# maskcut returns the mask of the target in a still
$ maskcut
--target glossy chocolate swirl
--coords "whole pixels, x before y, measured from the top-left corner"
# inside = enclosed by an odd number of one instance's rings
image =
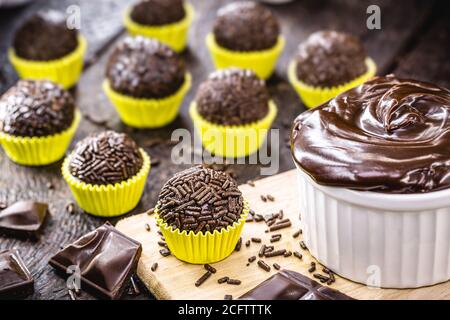
[[[450,188],[450,91],[432,84],[412,80],[400,79],[390,75],[385,77],[378,77],[342,94],[322,105],[298,116],[294,123],[291,139],[291,148],[294,158],[298,165],[320,184],[363,190],[379,191],[393,193],[420,193]]]

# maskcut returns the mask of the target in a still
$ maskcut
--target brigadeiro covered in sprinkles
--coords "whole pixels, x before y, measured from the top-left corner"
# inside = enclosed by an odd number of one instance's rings
[[[200,166],[197,166],[181,172],[172,177],[163,187],[159,196],[158,209],[159,218],[173,228],[183,230],[196,232],[213,232],[231,226],[239,220],[243,212],[244,203],[241,191],[239,190],[235,181],[227,174],[223,172]]]
[[[208,121],[221,125],[241,125],[255,122],[262,119],[267,115],[269,106],[269,94],[267,89],[263,80],[259,79],[253,71],[234,68],[230,68],[213,72],[207,80],[200,85],[196,97],[197,109],[200,115]]]
[[[134,21],[140,24],[150,26],[159,26],[177,22],[181,20],[185,17],[186,13],[184,7],[184,0],[143,0],[134,5],[131,10],[130,15],[133,20]]]
[[[269,49],[276,45],[280,31],[279,23],[274,15],[266,8],[254,2],[248,1],[241,1],[228,4],[220,9],[214,24],[213,32],[216,42],[222,47],[234,51],[257,51]]]
[[[367,57],[366,52],[361,42],[355,37],[349,34],[335,31],[321,31],[311,34],[304,42],[299,45],[298,52],[295,58],[297,63],[296,68],[296,72],[298,79],[311,86],[324,87],[334,87],[348,82],[364,74],[367,70],[366,59]]]
[[[102,185],[119,183],[127,180],[135,176],[141,169],[143,165],[143,157],[136,143],[127,135],[123,133],[117,133],[113,131],[106,131],[99,134],[90,136],[79,142],[76,146],[70,158],[69,169],[71,175],[76,178],[86,183],[96,185]]]
[[[113,52],[107,65],[106,76],[113,90],[127,96],[136,98],[159,99],[167,97],[173,94],[182,86],[185,79],[186,69],[183,61],[178,54],[167,46],[156,40],[139,36],[137,37],[127,37],[119,43]]]
[[[46,11],[41,11],[33,15],[26,20],[24,24],[20,26],[15,35],[13,41],[13,47],[17,55],[24,59],[36,61],[46,61],[58,59],[71,53],[78,47],[78,33],[76,29],[71,29],[67,27],[65,15],[59,11],[51,10]]]
[[[69,128],[73,123],[75,112],[75,105],[74,100],[69,92],[53,82],[46,81],[20,80],[3,95],[0,100],[0,131],[13,136],[26,137],[41,137],[48,136],[59,133]]]

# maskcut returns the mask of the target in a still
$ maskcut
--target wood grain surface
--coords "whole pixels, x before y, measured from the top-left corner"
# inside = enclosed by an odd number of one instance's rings
[[[193,265],[180,261],[173,256],[162,257],[159,252],[161,248],[158,244],[160,237],[157,233],[154,216],[144,214],[138,215],[119,221],[116,226],[121,231],[143,244],[143,251],[138,267],[138,275],[151,292],[159,299],[196,299],[200,300],[217,299],[223,299],[225,294],[231,294],[235,299],[253,288],[271,275],[277,272],[273,267],[273,263],[277,263],[283,268],[296,271],[313,278],[313,274],[308,272],[311,261],[317,262],[317,272],[323,274],[321,265],[306,251],[300,248],[301,236],[293,239],[293,234],[301,228],[299,215],[298,191],[296,187],[296,169],[256,181],[254,187],[247,185],[239,186],[245,198],[255,212],[264,216],[284,210],[284,218],[289,218],[292,222],[292,227],[272,232],[266,233],[267,225],[263,222],[249,222],[244,225],[242,236],[243,245],[239,251],[235,251],[228,258],[211,265],[218,270],[199,287],[194,286],[195,281],[204,274],[205,270],[202,265]],[[330,286],[354,298],[367,300],[378,299],[450,299],[450,281],[439,285],[416,289],[404,289],[400,290],[390,289],[371,288],[336,276],[336,282]],[[301,260],[294,256],[286,257],[260,258],[271,266],[271,272],[266,272],[257,265],[258,258],[247,267],[248,257],[257,256],[262,244],[275,246],[274,250],[281,249],[300,252],[303,256]],[[218,284],[217,279],[225,276],[241,280],[241,285]],[[262,239],[262,243],[253,243],[247,248],[244,243],[254,237]],[[281,234],[283,238],[279,242],[270,243],[271,234]],[[275,201],[262,202],[261,197],[269,194],[274,197]],[[156,262],[160,265],[155,272],[151,271],[151,265]],[[153,229],[149,233],[145,228],[147,222]]]
[[[279,61],[276,73],[268,82],[269,89],[280,110],[273,127],[280,129],[281,142],[279,146],[279,172],[294,168],[286,142],[292,120],[305,109],[286,79],[286,68],[299,43],[313,31],[329,28],[351,32],[361,38],[369,54],[379,65],[379,74],[398,72],[403,76],[411,76],[449,86],[449,73],[448,60],[450,44],[447,1],[394,1],[313,0],[309,1],[295,1],[287,5],[270,7],[281,21],[283,33],[287,39],[286,47]],[[192,0],[197,14],[190,32],[188,50],[182,54],[193,77],[193,87],[186,97],[177,120],[170,126],[156,130],[135,130],[122,124],[113,108],[100,89],[108,56],[117,40],[124,35],[121,19],[121,14],[129,0],[103,0],[99,1],[81,0],[37,0],[31,5],[16,9],[0,9],[0,94],[16,82],[17,76],[7,61],[6,54],[15,29],[25,17],[38,10],[52,8],[64,11],[71,4],[79,4],[81,9],[82,33],[87,37],[89,44],[86,69],[77,87],[72,90],[77,99],[77,104],[85,116],[75,136],[74,143],[89,134],[110,128],[128,133],[160,163],[152,168],[141,203],[128,216],[141,212],[154,205],[161,186],[172,174],[189,166],[174,164],[171,160],[171,132],[177,128],[185,128],[192,132],[192,126],[187,113],[188,105],[193,98],[198,85],[214,69],[204,42],[204,36],[210,30],[217,9],[228,1]],[[67,244],[102,224],[105,220],[90,216],[77,209],[71,216],[64,209],[68,202],[73,201],[70,192],[61,177],[60,170],[61,162],[45,167],[31,168],[15,165],[0,150],[0,200],[10,204],[19,199],[31,199],[45,201],[50,204],[52,216],[41,239],[35,242],[19,240],[0,236],[0,249],[18,248],[35,278],[35,293],[28,299],[69,299],[64,280],[57,276],[47,263],[49,258],[63,245]],[[230,165],[225,168],[233,171],[241,183],[260,176],[261,164],[248,165]],[[365,23],[367,5],[376,3],[380,6],[382,14],[382,30],[368,30]],[[149,299],[153,296],[143,290],[143,294],[137,297],[124,296],[127,299]],[[93,299],[89,294],[83,294],[80,299]],[[48,183],[54,188],[47,188]]]

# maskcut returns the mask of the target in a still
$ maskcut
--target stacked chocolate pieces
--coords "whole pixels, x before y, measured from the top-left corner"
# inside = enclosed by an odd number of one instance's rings
[[[81,284],[81,290],[85,289],[95,295],[104,298],[113,300],[119,299],[130,281],[131,276],[135,272],[142,250],[141,244],[119,232],[110,223],[106,223],[92,232],[85,235],[72,244],[63,249],[49,260],[49,264],[55,268],[62,276],[68,276],[67,271],[69,267],[74,266],[79,267]]]

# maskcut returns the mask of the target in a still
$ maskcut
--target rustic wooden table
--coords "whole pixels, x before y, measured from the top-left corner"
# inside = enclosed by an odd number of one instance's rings
[[[390,1],[380,0],[364,1],[342,0],[298,0],[289,4],[270,7],[280,19],[287,44],[279,62],[276,73],[268,82],[271,93],[279,107],[279,114],[273,127],[280,128],[282,140],[288,136],[290,122],[305,109],[286,79],[286,67],[299,42],[303,40],[313,31],[328,28],[351,32],[361,38],[370,56],[378,63],[378,74],[394,73],[400,76],[429,81],[450,88],[450,20],[447,1]],[[125,34],[121,21],[121,13],[130,0],[103,0],[99,1],[77,0],[35,0],[32,5],[16,9],[0,9],[0,94],[16,82],[17,76],[5,57],[14,30],[24,17],[39,9],[52,8],[65,11],[70,4],[78,4],[81,8],[81,32],[87,37],[89,44],[86,67],[78,86],[74,90],[79,107],[85,116],[75,137],[74,143],[89,134],[110,128],[128,133],[156,159],[160,159],[160,164],[152,169],[140,205],[129,215],[144,211],[153,206],[161,186],[169,176],[185,167],[173,164],[170,160],[171,146],[169,142],[171,133],[175,128],[186,128],[192,132],[192,125],[188,116],[188,103],[192,100],[198,85],[214,69],[204,42],[204,36],[210,30],[217,8],[229,1],[191,0],[197,11],[196,19],[191,29],[188,49],[183,56],[194,79],[192,88],[184,101],[180,115],[172,125],[158,130],[134,130],[123,125],[102,91],[101,86],[106,61],[114,43]],[[49,202],[52,215],[42,237],[36,242],[19,240],[0,236],[0,249],[15,248],[21,252],[35,279],[35,293],[28,299],[69,299],[64,280],[56,275],[46,261],[62,246],[71,242],[102,224],[104,220],[90,216],[78,210],[72,215],[65,211],[66,204],[71,201],[71,195],[60,174],[61,161],[47,167],[30,168],[13,164],[0,150],[0,201],[10,203],[25,198]],[[235,172],[240,183],[259,178],[261,165],[230,165],[229,169]],[[378,4],[381,9],[382,30],[367,30],[366,25],[366,7],[371,4]],[[280,172],[293,168],[289,150],[282,142],[280,148]],[[137,297],[125,296],[124,299],[152,299],[151,295],[143,288],[143,293]],[[93,299],[89,294],[83,294],[81,299]],[[54,188],[48,188],[49,182]]]

